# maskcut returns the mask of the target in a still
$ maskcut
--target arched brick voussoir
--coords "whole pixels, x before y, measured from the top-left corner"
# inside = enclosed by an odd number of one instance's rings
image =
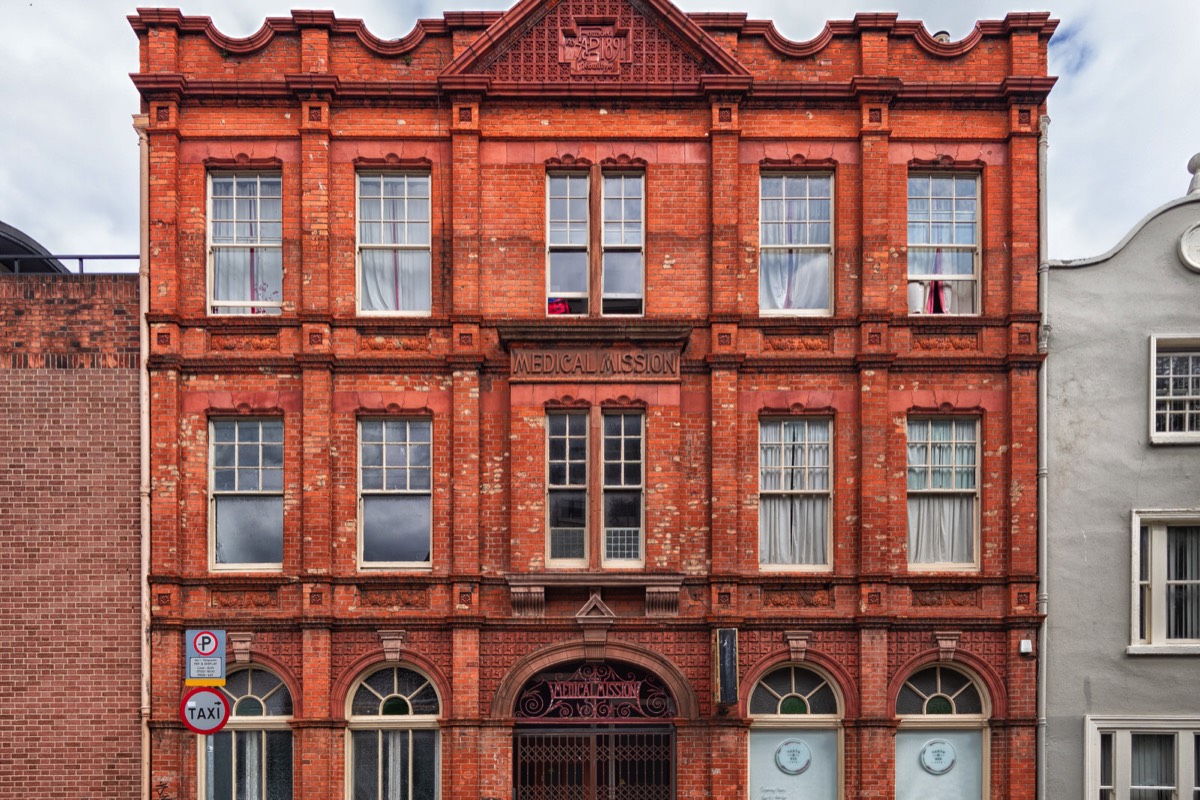
[[[596,657],[591,645],[586,650],[583,640],[574,640],[550,646],[527,655],[516,662],[501,682],[492,703],[490,715],[493,720],[513,719],[517,700],[522,689],[538,673],[553,666],[573,661],[583,660],[588,656]],[[696,719],[699,713],[698,702],[693,688],[677,667],[665,657],[651,650],[627,643],[610,641],[603,646],[599,660],[625,663],[642,668],[656,675],[669,690],[675,703],[677,718]]]

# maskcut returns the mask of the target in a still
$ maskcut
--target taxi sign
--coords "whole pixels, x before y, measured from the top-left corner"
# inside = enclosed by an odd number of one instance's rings
[[[226,681],[226,634],[225,630],[209,629],[190,629],[185,632],[185,684],[189,686],[224,686]]]
[[[184,725],[190,730],[198,734],[211,734],[219,732],[226,724],[231,714],[231,710],[228,700],[219,689],[206,687],[196,687],[185,693],[180,705],[180,718]]]

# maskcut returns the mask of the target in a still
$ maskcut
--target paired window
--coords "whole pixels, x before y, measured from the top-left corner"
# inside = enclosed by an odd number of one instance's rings
[[[1200,342],[1193,339],[1174,340],[1152,336],[1151,360],[1153,365],[1152,384],[1152,413],[1150,434],[1152,441],[1163,443],[1190,442],[1200,443]]]
[[[897,695],[896,710],[900,723],[895,738],[896,800],[925,800],[931,797],[952,797],[958,800],[981,800],[984,796],[984,765],[987,759],[986,727],[988,715],[983,692],[971,677],[951,667],[938,665],[921,669],[906,680]]]
[[[972,418],[934,418],[930,419],[909,419],[907,429],[908,560],[910,567],[969,566],[977,563],[978,447],[979,420]]]
[[[1137,645],[1161,646],[1187,645],[1200,650],[1200,519],[1175,515],[1156,518],[1135,514],[1137,529],[1134,557],[1136,590],[1133,601],[1135,625],[1134,640]]]
[[[221,689],[230,705],[232,714],[225,728],[217,734],[198,737],[201,746],[202,782],[200,796],[210,800],[290,800],[293,795],[293,758],[292,735],[289,722],[293,712],[291,694],[277,676],[258,667],[232,672]]]
[[[440,754],[437,720],[440,713],[440,703],[436,690],[428,678],[415,670],[400,666],[390,666],[373,672],[361,680],[351,693],[349,714],[350,756],[349,774],[350,794],[356,800],[435,800],[439,794]]]
[[[640,566],[644,561],[643,510],[644,478],[644,415],[639,412],[606,412],[602,413],[576,412],[552,412],[547,415],[547,460],[548,560],[561,566],[589,566],[592,560],[589,531],[599,528],[603,533],[601,544],[603,566]],[[598,509],[594,509],[587,499],[598,494],[601,499]],[[599,452],[589,446],[589,439],[601,439]],[[598,473],[601,479],[593,486],[592,476]]]
[[[210,421],[210,529],[212,540],[212,561],[215,568],[279,568],[283,558],[283,420],[277,418],[239,419],[214,419]]]
[[[644,180],[643,174],[603,173],[593,170],[549,174],[547,182],[547,313],[553,314],[589,315],[596,312],[594,297],[599,296],[599,313],[605,315],[641,315],[644,308]],[[593,224],[592,191],[601,191],[599,224]]]
[[[912,173],[908,179],[908,277],[907,300],[910,314],[938,314],[971,315],[979,313],[978,175],[949,173]]]
[[[763,314],[827,314],[831,312],[832,210],[832,176],[825,174],[763,174],[760,178],[760,197],[759,308]]]
[[[208,281],[209,309],[211,314],[280,314],[282,307],[282,177],[276,173],[214,173],[209,175],[209,260]]]
[[[1088,754],[1088,795],[1103,800],[1172,800],[1200,798],[1200,720],[1187,718],[1119,717],[1087,717]]]
[[[360,456],[360,540],[359,545],[360,565],[366,567],[429,567],[431,558],[432,420],[425,419],[364,419],[359,422]]]
[[[431,233],[430,174],[382,173],[359,173],[358,178],[358,253],[360,310],[366,314],[429,314],[431,307]]]
[[[749,753],[750,797],[814,797],[833,798],[841,796],[838,787],[842,784],[840,726],[842,713],[839,697],[829,679],[821,673],[803,666],[788,664],[771,671],[760,680],[750,694],[749,710],[752,720]]]
[[[759,443],[760,492],[759,497],[759,560],[762,567],[829,567],[831,500],[831,419],[788,418],[760,420]]]

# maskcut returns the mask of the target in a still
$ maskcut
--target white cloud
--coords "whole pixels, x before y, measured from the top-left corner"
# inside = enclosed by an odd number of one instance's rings
[[[887,5],[904,19],[922,19],[930,31],[947,30],[956,39],[969,33],[976,19],[997,19],[1014,10],[1049,10],[1062,20],[1061,41],[1052,47],[1051,72],[1061,77],[1050,99],[1050,250],[1059,259],[1095,255],[1109,248],[1145,213],[1187,189],[1186,160],[1200,148],[1200,103],[1196,102],[1200,52],[1193,39],[1200,28],[1200,5],[1190,0],[1151,0],[1135,10],[1120,0],[1066,0],[1044,9],[1020,0],[1018,5],[992,0],[955,4],[932,0],[891,0]],[[23,230],[55,252],[134,252],[137,247],[137,146],[130,120],[139,103],[127,74],[137,69],[137,41],[125,18],[136,6],[115,0],[0,0],[0,29],[6,32],[6,67],[0,71],[0,95],[5,98],[5,123],[0,129],[0,219]],[[780,33],[799,41],[817,36],[827,19],[845,19],[872,8],[846,0],[786,4],[765,0],[685,0],[684,11],[746,10],[752,18],[773,18]],[[443,10],[502,9],[511,5],[492,0],[398,3],[393,0],[342,0],[333,4],[339,16],[363,18],[375,35],[391,39],[408,33],[417,17],[438,17]],[[250,36],[268,16],[287,16],[293,3],[282,0],[182,0],[185,14],[211,15],[219,29],[230,36]]]

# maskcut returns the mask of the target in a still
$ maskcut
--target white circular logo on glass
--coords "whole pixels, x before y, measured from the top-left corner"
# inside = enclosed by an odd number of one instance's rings
[[[939,775],[949,772],[955,764],[956,758],[956,751],[950,742],[940,739],[935,739],[927,742],[920,752],[920,762],[923,768],[928,772],[935,775]]]
[[[803,740],[797,739],[787,739],[780,744],[775,753],[775,760],[779,769],[788,774],[794,775],[802,773],[810,766],[812,758],[811,750]]]

